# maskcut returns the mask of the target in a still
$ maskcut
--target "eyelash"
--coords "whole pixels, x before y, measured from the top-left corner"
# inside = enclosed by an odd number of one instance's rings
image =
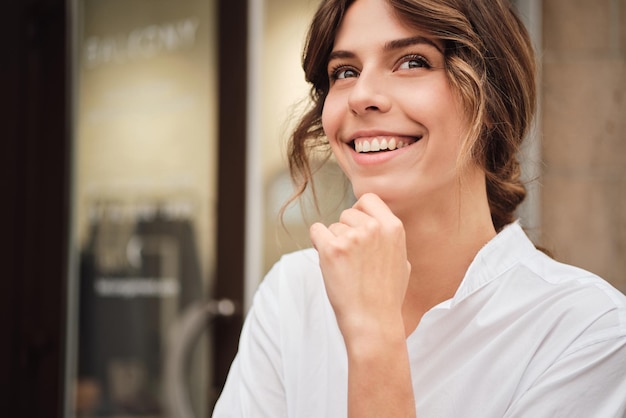
[[[430,69],[433,67],[426,58],[421,55],[417,54],[412,54],[400,58],[394,68],[397,69],[401,65],[408,62],[413,61],[417,61],[421,68]],[[340,74],[345,71],[353,71],[358,74],[359,71],[352,66],[343,64],[339,64],[331,68],[329,72],[329,77],[331,81],[335,81],[340,79],[339,73]]]
[[[401,58],[396,66],[396,68],[405,63],[412,61],[417,61],[420,65],[421,68],[431,69],[433,67],[432,66],[426,58],[421,55],[417,54],[411,54],[413,55],[408,55]]]
[[[358,72],[354,67],[347,65],[343,64],[339,64],[331,68],[329,75],[330,80],[333,81],[340,79],[339,74],[343,72],[344,71],[351,70],[355,72],[355,73],[359,73]]]

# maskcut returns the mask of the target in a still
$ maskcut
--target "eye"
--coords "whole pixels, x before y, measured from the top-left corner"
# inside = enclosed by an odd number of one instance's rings
[[[358,77],[358,71],[352,67],[343,65],[341,65],[331,70],[330,75],[331,80],[335,80],[351,78]]]
[[[427,59],[420,55],[409,55],[401,59],[397,68],[400,69],[405,69],[424,68],[428,69],[432,68]]]

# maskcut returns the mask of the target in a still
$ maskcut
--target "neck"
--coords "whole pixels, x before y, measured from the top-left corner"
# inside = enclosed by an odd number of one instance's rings
[[[462,192],[460,186],[455,198],[435,207],[423,208],[401,217],[406,231],[408,259],[411,265],[411,275],[404,306],[405,325],[408,333],[414,329],[424,313],[436,305],[454,296],[469,266],[480,249],[496,235],[491,219],[484,182],[484,175],[466,183],[464,178]]]

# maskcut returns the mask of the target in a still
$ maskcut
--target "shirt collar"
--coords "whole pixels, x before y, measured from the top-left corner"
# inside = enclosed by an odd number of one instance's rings
[[[536,249],[534,245],[527,236],[520,225],[518,220],[505,227],[479,251],[469,267],[454,297],[451,301],[451,305],[455,305],[480,288],[495,280],[512,267],[520,262],[520,260],[526,259],[536,253]]]

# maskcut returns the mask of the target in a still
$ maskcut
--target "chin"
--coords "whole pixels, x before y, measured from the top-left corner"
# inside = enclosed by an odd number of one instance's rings
[[[354,196],[358,199],[366,193],[371,193],[375,194],[387,205],[394,215],[404,221],[409,218],[417,215],[432,206],[435,201],[440,201],[441,195],[435,190],[426,188],[422,188],[414,184],[408,184],[396,181],[395,183],[385,182],[384,184],[368,181],[361,184],[357,183],[353,185],[353,190]]]
[[[409,194],[406,190],[402,191],[388,185],[373,185],[368,183],[367,187],[359,187],[359,185],[353,185],[353,193],[357,200],[367,193],[372,193],[376,195],[387,204],[394,214],[398,215],[395,210],[400,210],[400,208],[408,203],[408,198]]]

